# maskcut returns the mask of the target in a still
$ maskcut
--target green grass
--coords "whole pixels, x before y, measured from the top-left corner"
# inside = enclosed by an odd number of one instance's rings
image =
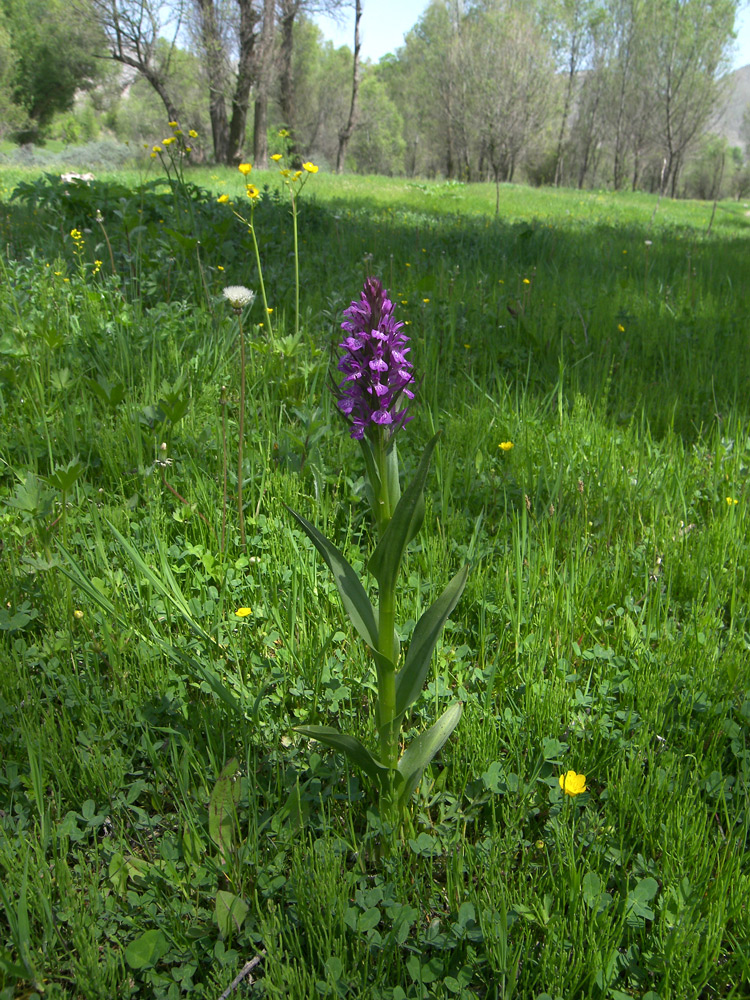
[[[258,300],[246,320],[249,363],[244,475],[248,548],[240,551],[234,496],[239,366],[236,322],[220,296],[224,284],[258,285],[250,238],[217,194],[229,193],[245,213],[240,174],[212,169],[188,175],[211,195],[137,189],[147,177],[125,172],[66,197],[30,173],[2,171],[0,325],[0,723],[0,997],[218,997],[253,956],[261,959],[233,995],[260,997],[454,998],[742,998],[750,978],[749,859],[750,718],[748,565],[750,314],[746,290],[750,251],[744,205],[720,204],[709,236],[710,205],[619,195],[502,187],[497,219],[494,187],[316,175],[306,188],[300,210],[302,335],[295,339],[291,218],[273,174],[251,175],[268,193],[254,214],[276,336],[268,342]],[[344,619],[334,584],[283,506],[290,503],[336,541],[361,572],[372,544],[359,454],[336,413],[326,385],[342,312],[368,272],[381,276],[409,325],[421,399],[398,447],[408,473],[435,429],[444,430],[428,481],[426,525],[410,550],[398,611],[401,639],[467,558],[472,570],[409,724],[421,732],[458,696],[465,715],[418,790],[400,848],[380,859],[381,824],[363,776],[291,730],[296,723],[336,724],[372,743],[373,667]],[[587,793],[563,796],[557,778],[566,769],[587,775]],[[227,431],[229,499],[222,533],[222,419]],[[84,230],[80,260],[69,233]],[[24,182],[25,200],[7,199]]]

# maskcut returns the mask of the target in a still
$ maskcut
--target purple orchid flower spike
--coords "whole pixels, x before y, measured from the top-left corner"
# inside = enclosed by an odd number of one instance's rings
[[[350,423],[352,439],[360,439],[379,428],[389,428],[389,438],[413,418],[408,414],[408,403],[414,396],[414,377],[411,371],[413,366],[407,358],[409,339],[402,331],[404,324],[393,319],[394,305],[379,280],[371,277],[366,279],[359,301],[353,301],[344,314],[346,319],[341,328],[347,335],[340,345],[345,352],[339,361],[338,368],[346,376],[338,386],[338,407]]]

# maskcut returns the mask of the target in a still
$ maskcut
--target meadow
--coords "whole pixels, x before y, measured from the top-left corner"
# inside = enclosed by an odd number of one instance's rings
[[[169,186],[155,164],[77,185],[21,169],[0,170],[0,998],[220,997],[511,1000],[747,998],[750,979],[750,609],[749,598],[750,217],[746,204],[673,202],[648,196],[312,174],[297,200],[299,308],[289,192],[278,172],[189,169]],[[416,621],[464,563],[469,578],[433,654],[423,692],[406,716],[405,735],[424,731],[456,700],[464,706],[460,723],[425,772],[401,820],[389,826],[363,772],[293,727],[334,724],[372,745],[375,668],[344,614],[335,582],[288,506],[325,532],[364,576],[373,542],[361,455],[333,399],[342,314],[370,274],[382,279],[410,338],[419,391],[397,444],[406,482],[435,431],[442,430],[426,482],[424,527],[408,548],[397,604],[398,637],[407,650]],[[241,316],[223,298],[224,286],[244,285],[260,294]],[[248,220],[251,210],[269,312],[263,302]],[[587,787],[567,795],[559,779],[574,770]],[[244,399],[243,462],[238,472],[240,396]],[[246,179],[261,192],[250,207]]]

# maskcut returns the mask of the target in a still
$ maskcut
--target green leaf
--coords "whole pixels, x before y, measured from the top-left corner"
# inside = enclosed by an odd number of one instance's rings
[[[236,806],[239,799],[240,789],[239,784],[233,780],[239,768],[237,759],[233,758],[225,766],[221,772],[209,800],[209,835],[219,849],[221,861],[225,863],[227,855],[233,847],[236,822]]]
[[[294,727],[296,732],[346,754],[348,758],[374,780],[379,782],[384,780],[389,775],[393,774],[392,770],[382,763],[357,739],[342,733],[332,727],[311,725]]]
[[[466,583],[469,568],[468,563],[454,576],[440,596],[422,616],[415,627],[403,667],[396,675],[395,718],[399,723],[405,712],[417,699],[421,693],[437,641],[446,621],[458,602]]]
[[[61,491],[67,493],[84,471],[84,466],[76,457],[64,466],[58,467],[47,479],[48,485]]]
[[[214,916],[222,936],[226,938],[234,931],[240,932],[248,912],[248,906],[241,897],[224,890],[218,890],[216,898]]]
[[[361,582],[353,569],[343,555],[322,533],[303,517],[287,506],[287,508],[318,550],[331,571],[347,614],[356,630],[365,642],[375,651],[378,647],[378,632],[374,610]]]
[[[441,432],[437,432],[426,447],[414,478],[398,501],[390,521],[369,561],[368,568],[378,582],[381,592],[393,592],[400,567],[406,547],[411,539],[416,535],[424,519],[425,505],[423,491],[432,455]]]
[[[0,970],[8,976],[12,976],[17,978],[24,979],[28,978],[28,970],[23,966],[14,963],[12,959],[11,953],[2,947],[0,947]]]
[[[399,802],[404,805],[417,786],[425,768],[443,746],[458,723],[464,707],[460,701],[450,706],[431,728],[414,739],[402,756],[398,764],[398,770],[403,778],[403,784],[399,792]]]
[[[379,525],[378,497],[380,496],[381,487],[379,473],[370,442],[365,436],[359,440],[365,462],[366,469],[365,484],[365,492],[375,520]]]
[[[169,950],[169,944],[166,937],[162,931],[157,929],[153,929],[145,932],[129,944],[125,950],[125,960],[132,970],[138,970],[155,966],[163,955]]]

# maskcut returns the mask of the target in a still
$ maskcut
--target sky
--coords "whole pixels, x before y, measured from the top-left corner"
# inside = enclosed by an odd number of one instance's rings
[[[388,52],[394,52],[403,44],[404,36],[415,24],[428,5],[428,0],[363,0],[363,11],[360,29],[363,56],[375,62]],[[353,9],[347,11],[338,24],[331,19],[319,16],[315,19],[323,32],[325,38],[334,42],[335,46],[346,45],[353,48]],[[746,7],[738,16],[736,50],[732,68],[737,68],[750,64],[750,8]]]

